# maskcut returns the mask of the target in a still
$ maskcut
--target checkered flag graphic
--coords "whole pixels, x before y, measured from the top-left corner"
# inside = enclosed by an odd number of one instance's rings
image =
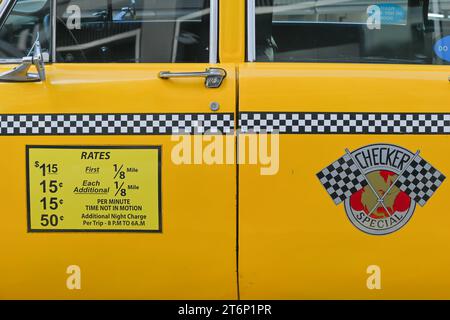
[[[395,184],[398,188],[406,193],[421,206],[424,206],[446,178],[443,174],[418,155],[399,177]]]
[[[366,186],[368,184],[363,174],[358,167],[349,154],[346,154],[335,162],[318,173],[317,176],[326,190],[332,198],[336,205],[348,198],[354,193]]]

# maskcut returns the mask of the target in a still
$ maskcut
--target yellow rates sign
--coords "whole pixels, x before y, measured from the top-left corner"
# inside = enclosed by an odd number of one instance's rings
[[[161,232],[161,147],[150,146],[140,147],[125,147],[45,146],[27,146],[28,232],[62,231],[84,232]]]

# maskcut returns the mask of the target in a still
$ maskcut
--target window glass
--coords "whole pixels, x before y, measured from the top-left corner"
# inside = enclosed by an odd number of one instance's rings
[[[51,29],[50,0],[18,0],[12,9],[10,15],[6,18],[0,31],[0,59],[20,59],[28,55],[38,35],[43,51],[47,51],[50,47]]]
[[[56,31],[56,61],[61,62],[120,62],[124,63],[141,62],[209,62],[209,0],[61,0],[57,0]]]
[[[346,62],[369,63],[442,64],[450,64],[450,0],[340,0],[256,0],[256,61],[302,62]]]

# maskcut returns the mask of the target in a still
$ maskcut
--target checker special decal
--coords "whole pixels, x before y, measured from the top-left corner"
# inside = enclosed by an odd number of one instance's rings
[[[0,115],[0,136],[17,135],[129,135],[165,135],[185,133],[186,134],[203,134],[207,133],[220,134],[229,134],[234,132],[234,116],[232,113],[198,114],[199,113],[187,114],[181,113],[179,114],[26,114]]]
[[[413,153],[401,147],[387,144],[368,145],[353,152],[347,150],[343,156],[317,174],[318,178],[336,205],[344,201],[345,211],[352,224],[363,232],[374,235],[382,235],[394,232],[403,227],[410,219],[415,211],[416,203],[423,207],[445,180],[445,176],[419,155],[419,151]]]

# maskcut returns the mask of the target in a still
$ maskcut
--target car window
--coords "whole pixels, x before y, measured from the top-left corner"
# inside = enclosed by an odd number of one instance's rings
[[[0,59],[20,59],[27,56],[38,36],[43,50],[48,51],[51,41],[51,29],[50,0],[18,0],[14,5],[9,15],[4,21],[0,30]]]
[[[209,56],[209,46],[210,0],[61,0],[57,0],[56,17],[56,61],[68,63],[75,62],[114,62],[127,63],[150,62],[208,62]]]
[[[255,0],[256,4],[255,41],[256,61],[303,62],[334,62],[424,64],[450,64],[450,0],[396,0],[390,1],[366,0]]]

